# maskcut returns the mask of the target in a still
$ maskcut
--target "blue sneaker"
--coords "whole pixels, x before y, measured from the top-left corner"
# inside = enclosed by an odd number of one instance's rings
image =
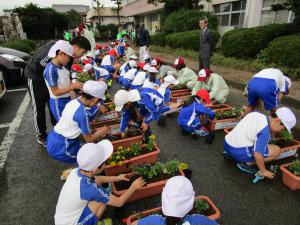
[[[198,129],[200,130],[194,130],[193,134],[196,134],[203,137],[208,135],[210,133],[208,131],[203,129]]]
[[[238,168],[239,169],[244,172],[251,174],[253,174],[257,172],[257,169],[253,167],[246,165],[246,163],[238,163],[236,164]]]

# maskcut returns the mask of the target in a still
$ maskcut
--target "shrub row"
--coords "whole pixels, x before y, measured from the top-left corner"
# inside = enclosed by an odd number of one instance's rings
[[[30,54],[35,50],[36,44],[34,41],[30,40],[18,40],[14,41],[9,41],[2,44],[0,45],[3,47],[11,48],[17,50],[25,52],[29,54]]]

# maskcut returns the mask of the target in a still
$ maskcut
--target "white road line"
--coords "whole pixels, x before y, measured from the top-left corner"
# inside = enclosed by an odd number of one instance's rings
[[[0,146],[0,169],[2,169],[3,168],[9,152],[14,141],[17,133],[17,131],[21,124],[22,119],[28,107],[30,101],[30,97],[28,92],[27,92],[19,108],[13,121],[12,121],[8,131],[2,142]]]
[[[9,127],[11,124],[12,123],[6,123],[4,124],[0,124],[0,129],[3,128]]]
[[[7,89],[7,93],[16,92],[22,91],[26,91],[29,89],[25,88],[22,88],[18,89]]]

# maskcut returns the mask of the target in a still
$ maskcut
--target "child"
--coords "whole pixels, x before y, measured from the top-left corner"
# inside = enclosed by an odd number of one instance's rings
[[[83,86],[83,91],[80,97],[69,102],[63,111],[62,116],[54,128],[48,136],[47,141],[47,151],[50,156],[55,159],[62,162],[69,163],[76,163],[76,159],[77,153],[80,147],[80,141],[79,137],[81,134],[86,142],[93,142],[104,136],[108,132],[108,128],[104,127],[95,133],[91,133],[89,122],[87,109],[91,107],[97,105],[101,100],[105,100],[104,94],[106,89],[106,84],[102,81],[87,81]]]
[[[172,67],[168,65],[162,65],[162,60],[160,58],[156,58],[151,61],[151,66],[155,67],[158,71],[159,75],[159,78],[162,78],[168,75],[167,73],[172,71],[172,75],[176,77],[177,75],[177,70]]]
[[[129,61],[130,60],[132,55],[135,55],[135,51],[131,48],[128,42],[125,43],[125,48],[126,60]]]
[[[136,89],[140,91],[144,83],[148,76],[148,74],[147,74],[151,66],[149,64],[139,63],[138,67],[139,67],[140,70],[136,75],[134,79],[131,84],[131,89]]]
[[[49,103],[50,107],[50,110],[56,121],[60,119],[63,110],[68,102],[71,101],[71,97],[70,92],[76,89],[82,89],[82,84],[78,82],[71,83],[70,71],[63,67],[68,64],[70,60],[73,55],[73,47],[68,43],[70,42],[60,40],[53,45],[49,51],[48,56],[52,59],[47,65],[44,71],[44,78],[49,91],[50,97]]]
[[[177,79],[179,80],[180,84],[180,86],[184,86],[192,90],[197,80],[197,76],[195,72],[186,66],[184,60],[180,57],[177,59],[176,59],[173,65],[173,66],[177,71]]]
[[[209,93],[210,99],[211,101],[215,101],[220,104],[226,103],[225,102],[229,93],[229,88],[222,76],[219,75],[210,71],[210,69],[206,68],[199,70],[197,81],[192,91],[193,96],[198,90],[203,89],[207,90]]]
[[[171,89],[175,87],[175,86],[179,84],[179,82],[175,77],[171,75],[167,75],[167,76],[163,78],[163,84],[160,85],[162,86],[166,86],[164,95],[164,99],[165,105],[170,105]]]
[[[265,110],[270,110],[274,112],[278,106],[283,97],[286,90],[286,83],[285,78],[283,74],[280,70],[272,68],[267,68],[254,75],[252,79],[248,82],[248,105],[247,112],[252,112],[257,106],[258,100],[260,99],[263,101]]]
[[[130,60],[128,63],[129,68],[130,68],[124,75],[121,81],[123,81],[119,84],[121,84],[123,88],[128,90],[131,86],[131,83],[137,74],[138,72],[137,68],[137,64],[135,60]]]
[[[158,72],[156,68],[154,67],[149,67],[148,72],[148,78],[144,81],[143,88],[147,88],[158,89],[161,84],[159,79],[157,78]]]
[[[199,90],[194,97],[194,102],[190,105],[186,107],[183,108],[180,112],[178,118],[178,123],[181,127],[183,133],[190,133],[193,135],[206,136],[210,133],[205,129],[204,129],[201,123],[202,122],[204,122],[200,120],[205,120],[206,118],[204,117],[209,117],[210,119],[214,119],[215,115],[215,113],[209,109],[204,107],[204,103],[210,104],[209,93],[205,90]]]
[[[169,179],[166,184],[162,192],[161,198],[162,206],[162,215],[150,215],[143,218],[135,221],[130,224],[133,225],[174,225],[178,224],[187,225],[217,225],[217,222],[199,214],[187,215],[193,209],[194,205],[195,197],[195,193],[192,184],[186,177],[182,176],[176,176]]]
[[[289,109],[285,107],[276,110],[271,116],[267,116],[259,112],[252,112],[246,115],[229,134],[225,135],[224,149],[224,153],[230,156],[237,161],[237,167],[244,172],[255,173],[255,169],[251,167],[255,163],[263,175],[264,176],[271,179],[274,178],[274,174],[265,168],[265,162],[269,162],[275,160],[279,156],[282,151],[279,147],[268,143],[270,139],[270,135],[276,135],[286,129],[290,132],[292,128],[296,125],[296,119],[294,113]]]
[[[100,186],[104,183],[123,181],[128,181],[128,178],[123,175],[106,177],[108,176],[98,176],[103,170],[105,165],[105,161],[113,154],[113,147],[111,142],[107,140],[103,140],[96,144],[94,143],[89,143],[82,146],[79,151],[77,158],[78,168],[73,169],[70,173],[60,193],[56,208],[55,217],[55,225],[77,224],[96,225],[103,214],[107,205],[117,207],[122,207],[136,190],[142,188],[145,183],[143,179],[141,178],[136,179],[125,193],[118,198]]]

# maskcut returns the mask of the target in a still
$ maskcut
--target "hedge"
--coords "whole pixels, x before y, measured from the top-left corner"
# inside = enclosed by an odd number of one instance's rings
[[[261,54],[260,55],[260,59],[262,54],[265,59],[265,61],[269,63],[271,62],[275,63],[280,66],[295,68],[299,68],[300,70],[300,34],[296,34],[298,35],[292,35],[280,37],[275,39],[271,42],[269,44],[267,48],[263,50]]]
[[[290,24],[272,24],[253,28],[248,28],[229,31],[225,33],[222,39],[221,44],[221,50],[225,56],[243,58],[255,58],[260,51],[268,46],[269,42],[278,37],[291,34],[293,31]]]
[[[3,47],[11,48],[17,50],[25,52],[29,54],[30,54],[35,50],[36,44],[34,41],[30,40],[18,40],[14,41],[9,41],[2,44],[0,45]]]
[[[170,34],[166,36],[165,41],[165,45],[167,45],[173,48],[180,48],[189,49],[197,51],[199,51],[200,31],[198,30],[192,30],[194,31],[189,31],[180,33]],[[217,43],[220,37],[220,35],[218,31],[212,31],[213,33],[213,37],[215,41],[215,43]]]
[[[197,10],[193,10],[183,9],[173,13],[166,17],[162,24],[162,31],[168,34],[193,30],[199,29],[199,19],[202,17],[207,17],[209,21],[208,27],[212,30],[216,30],[218,25],[218,21],[216,16],[208,12],[201,11]]]
[[[162,33],[163,32],[158,32],[160,33],[157,33],[153,35],[152,34],[150,38],[151,40],[151,44],[155,45],[164,46],[165,46],[165,44],[166,34]]]
[[[118,26],[114,24],[102,25],[97,24],[98,35],[97,33],[96,38],[99,40],[108,40],[109,38],[109,29],[111,32],[112,38],[115,39],[117,35],[118,31]]]

